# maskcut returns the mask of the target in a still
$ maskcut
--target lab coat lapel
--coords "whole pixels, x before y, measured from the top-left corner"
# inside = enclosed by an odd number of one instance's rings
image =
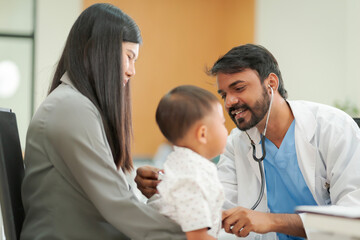
[[[262,156],[262,151],[260,141],[260,134],[257,128],[255,127],[252,128],[247,131],[247,132],[251,138],[254,142],[256,147],[256,155],[259,159],[260,156]],[[248,161],[249,161],[252,168],[258,180],[261,181],[261,178],[259,170],[259,166],[257,162],[253,159],[253,149],[249,140],[248,146],[249,144],[249,150],[247,154]]]
[[[315,199],[316,201],[315,180],[315,175],[316,151],[315,147],[311,143],[311,142],[315,134],[316,125],[316,121],[313,115],[309,109],[300,106],[304,105],[296,101],[290,101],[289,103],[295,118],[295,141],[298,164],[306,183]]]

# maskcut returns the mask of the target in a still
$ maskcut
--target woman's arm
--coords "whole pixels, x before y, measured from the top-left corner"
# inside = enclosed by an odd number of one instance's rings
[[[107,222],[129,237],[135,239],[185,239],[185,235],[181,230],[179,226],[160,214],[155,210],[140,202],[129,188],[124,173],[115,166],[111,151],[108,145],[103,127],[101,118],[95,107],[88,100],[74,99],[66,99],[72,104],[68,104],[63,101],[58,107],[64,109],[50,115],[48,120],[52,123],[51,130],[48,137],[48,142],[52,149],[53,147],[56,154],[53,160],[56,168],[56,162],[64,162],[71,173],[72,177],[80,187],[82,193],[95,207]],[[68,113],[70,108],[71,114]]]

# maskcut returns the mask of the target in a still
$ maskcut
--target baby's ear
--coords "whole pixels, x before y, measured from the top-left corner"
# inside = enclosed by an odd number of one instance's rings
[[[198,129],[197,130],[196,136],[198,141],[203,144],[206,144],[207,142],[207,134],[208,134],[207,132],[208,130],[206,125],[200,125]]]

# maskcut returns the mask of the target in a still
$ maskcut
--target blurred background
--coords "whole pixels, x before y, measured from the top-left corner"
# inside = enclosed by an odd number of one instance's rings
[[[287,0],[118,0],[105,2],[114,4],[130,15],[138,23],[144,40],[136,66],[137,75],[132,80],[134,139],[133,156],[137,159],[152,159],[159,147],[165,140],[156,126],[154,114],[159,99],[173,87],[183,84],[193,84],[207,89],[216,94],[215,78],[205,75],[205,68],[210,67],[222,55],[235,46],[247,43],[261,44],[270,50],[278,60],[289,95],[289,99],[303,99],[328,104],[341,108],[354,117],[359,115],[360,99],[360,74],[359,70],[360,64],[360,0],[307,0],[301,1]],[[17,114],[22,148],[24,149],[26,130],[33,113],[46,96],[50,82],[71,26],[83,9],[100,1],[86,0],[0,0],[0,107],[12,109]],[[227,126],[229,130],[235,126],[227,117]]]
[[[287,0],[118,0],[105,2],[114,4],[130,15],[137,23],[142,31],[143,41],[136,67],[137,74],[132,81],[134,140],[133,154],[136,159],[152,159],[159,147],[165,140],[156,126],[154,114],[159,99],[173,87],[183,84],[193,84],[207,89],[216,94],[215,78],[205,75],[205,68],[210,67],[222,55],[235,46],[247,43],[261,44],[270,50],[278,60],[289,95],[289,99],[303,99],[328,104],[341,108],[354,117],[359,115],[360,99],[360,74],[359,70],[360,64],[360,0],[307,0],[301,1]],[[0,0],[0,107],[12,109],[17,114],[22,148],[24,149],[26,130],[33,113],[46,96],[50,82],[71,26],[83,9],[100,1],[86,0]],[[227,126],[229,130],[235,127],[228,117]]]
[[[137,74],[132,80],[134,140],[133,155],[137,166],[146,163],[158,164],[152,160],[156,159],[160,164],[169,149],[155,122],[155,109],[161,97],[173,87],[183,84],[193,84],[207,89],[216,94],[216,83],[214,78],[206,75],[205,70],[230,49],[241,44],[250,43],[261,44],[271,51],[278,60],[287,91],[291,100],[300,99],[323,103],[341,108],[353,117],[359,116],[360,102],[360,24],[360,1],[356,0],[208,0],[116,0],[102,1],[114,4],[131,16],[137,23],[142,31],[143,41],[136,67]],[[33,114],[46,96],[50,82],[70,28],[83,9],[99,1],[85,0],[0,0],[0,107],[12,109],[17,115],[21,144],[24,151],[27,127]],[[227,127],[230,131],[235,126],[227,117]]]

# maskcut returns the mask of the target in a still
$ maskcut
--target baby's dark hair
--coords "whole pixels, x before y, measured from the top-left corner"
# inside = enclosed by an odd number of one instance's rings
[[[219,100],[213,94],[206,90],[196,86],[188,85],[182,85],[173,89],[164,96],[160,101],[156,111],[156,121],[162,133],[171,143],[176,144],[177,140],[182,139],[193,124],[202,119],[213,110],[213,104]]]

